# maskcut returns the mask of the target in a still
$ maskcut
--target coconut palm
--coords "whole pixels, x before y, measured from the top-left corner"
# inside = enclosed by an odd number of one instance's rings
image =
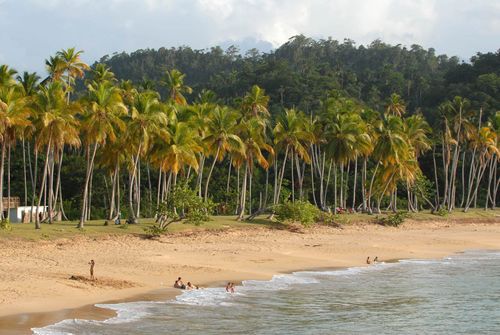
[[[81,55],[83,54],[83,50],[78,51],[74,48],[69,48],[58,51],[56,55],[60,58],[62,65],[62,69],[65,74],[65,82],[68,102],[69,102],[72,86],[76,78],[83,78],[85,71],[90,69],[86,63],[81,60]]]
[[[139,159],[141,155],[143,155],[148,151],[156,136],[166,129],[168,122],[168,115],[165,111],[164,106],[159,102],[157,94],[152,92],[140,92],[133,99],[133,104],[130,112],[127,132],[128,144],[128,148],[132,155],[132,161],[130,183],[129,191],[130,219],[135,220],[137,215],[133,205],[134,193],[134,187],[136,190],[136,197],[138,191],[135,185]]]
[[[239,125],[239,135],[244,145],[243,155],[237,152],[233,153],[233,160],[238,167],[245,166],[245,170],[241,192],[240,205],[238,216],[238,220],[242,220],[244,218],[246,203],[247,179],[249,179],[250,189],[249,188],[250,198],[250,212],[251,210],[251,190],[253,169],[254,169],[256,163],[264,169],[268,169],[269,163],[262,151],[266,151],[273,156],[275,150],[267,143],[267,139],[265,134],[266,128],[266,124],[257,118],[249,118],[251,119],[243,120]]]
[[[8,86],[0,86],[0,140],[1,148],[0,171],[0,199],[3,199],[3,192],[4,170],[6,154],[8,153],[9,157],[8,172],[7,180],[8,186],[8,198],[10,204],[10,155],[11,147],[15,142],[18,134],[23,132],[24,128],[30,125],[29,116],[30,115],[26,99],[22,94],[19,86],[12,85]],[[0,206],[0,220],[3,219],[3,200]],[[8,84],[11,80],[7,80],[3,82]]]
[[[159,83],[164,86],[165,86],[168,92],[168,99],[173,103],[180,105],[186,105],[187,103],[186,99],[184,94],[192,94],[192,88],[184,84],[185,74],[175,69],[170,70],[172,71],[166,71],[163,80]]]
[[[386,108],[386,114],[394,116],[401,117],[405,114],[406,110],[406,108],[405,104],[403,100],[398,94],[394,93],[393,93],[390,98],[388,104]]]
[[[256,85],[254,85],[248,93],[244,97],[242,103],[242,109],[246,117],[266,117],[270,116],[268,109],[267,109],[270,97],[265,94],[265,90]]]
[[[209,154],[213,155],[213,161],[208,174],[205,186],[204,198],[206,202],[208,198],[208,190],[211,176],[214,168],[217,161],[221,162],[227,153],[236,152],[243,153],[243,144],[237,133],[237,125],[236,123],[240,116],[236,111],[226,107],[216,107],[207,124],[207,134],[204,138],[203,141],[206,145]]]
[[[277,150],[284,152],[284,157],[282,166],[278,178],[278,184],[274,195],[273,202],[274,206],[278,203],[281,191],[285,170],[286,163],[289,156],[292,157],[292,164],[295,159],[297,170],[297,174],[299,178],[300,193],[302,198],[302,182],[299,159],[309,164],[311,160],[309,149],[314,139],[314,134],[308,126],[310,122],[303,112],[294,109],[290,109],[280,116],[276,125],[273,131],[274,137],[274,141]],[[295,167],[292,166],[292,173]]]
[[[79,122],[75,115],[81,110],[79,105],[74,103],[67,104],[64,91],[61,83],[57,82],[52,82],[38,91],[34,98],[33,109],[35,113],[35,125],[37,130],[37,134],[35,144],[35,150],[39,151],[45,147],[46,154],[40,191],[38,199],[37,215],[35,222],[36,228],[40,229],[40,220],[38,214],[38,209],[40,206],[47,176],[50,168],[49,196],[48,197],[49,223],[52,222],[54,193],[53,190],[53,171],[50,169],[56,156],[61,154],[62,149],[66,144],[77,148],[81,144],[79,136]]]
[[[96,153],[99,146],[103,146],[108,140],[112,142],[116,141],[117,135],[117,131],[124,131],[125,125],[121,117],[127,114],[127,109],[124,105],[118,88],[107,82],[101,82],[94,86],[88,85],[88,95],[83,115],[82,128],[87,148],[87,169],[83,192],[82,214],[77,228],[83,228],[87,213],[89,200],[88,198],[90,177],[93,170]],[[93,150],[90,149],[93,144]]]

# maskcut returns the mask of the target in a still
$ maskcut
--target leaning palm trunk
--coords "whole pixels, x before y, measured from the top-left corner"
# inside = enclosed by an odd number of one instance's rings
[[[470,198],[470,189],[467,199],[466,205],[464,209],[464,212],[468,211],[468,210],[473,202],[474,199],[477,198],[477,194],[479,189],[480,184],[487,166],[489,162],[489,160],[486,161],[479,165],[477,174],[476,179],[474,194],[472,198]]]
[[[247,180],[249,167],[248,169],[248,163],[246,163],[245,166],[245,171],[242,184],[241,193],[240,205],[240,209],[237,220],[239,221],[243,220],[245,212],[246,196]]]
[[[352,203],[352,207],[353,211],[356,211],[356,193],[357,175],[357,166],[358,160],[356,156],[354,163],[354,179],[353,184]]]
[[[222,145],[222,143],[219,143],[217,149],[216,153],[214,157],[213,161],[208,174],[205,186],[204,198],[205,202],[208,201],[208,192],[209,184],[213,170],[217,161]],[[200,173],[201,175],[201,170]]]
[[[373,211],[371,203],[371,200],[373,188],[374,183],[376,174],[380,164],[378,161],[372,176],[369,188],[367,199],[368,209],[370,215],[371,213],[372,215]]]
[[[39,209],[41,205],[42,197],[44,193],[48,169],[49,156],[51,144],[51,138],[49,138],[49,141],[47,145],[46,155],[45,160],[42,179],[41,183],[40,194],[39,192],[38,202],[36,210],[35,226],[36,230],[41,228],[40,224]]]
[[[4,214],[3,201],[3,190],[4,172],[5,154],[6,148],[5,139],[2,143],[1,157],[0,168],[0,220],[4,220],[3,212]]]
[[[86,173],[86,177],[84,185],[84,190],[82,200],[83,198],[82,211],[79,223],[76,228],[83,228],[85,222],[88,215],[87,211],[87,207],[89,202],[89,187],[91,175],[93,168],[94,161],[98,146],[96,142],[93,149],[92,154],[92,155],[88,161],[87,169]],[[89,148],[86,152],[90,152]]]
[[[134,220],[136,219],[135,215],[134,204],[133,205],[134,199],[134,185],[138,162],[140,154],[142,147],[142,141],[139,145],[135,159],[133,159],[133,169],[131,175],[130,173],[129,194],[129,199],[130,215],[129,213],[130,218],[128,219]]]

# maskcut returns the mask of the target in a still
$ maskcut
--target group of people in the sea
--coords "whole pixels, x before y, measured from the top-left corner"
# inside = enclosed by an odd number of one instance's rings
[[[374,263],[374,264],[379,262],[378,257],[379,256],[374,256],[376,257],[372,260],[374,261],[371,261],[369,255],[366,260],[367,265],[368,264],[370,264]]]
[[[200,287],[196,285],[194,285],[190,282],[188,280],[187,284],[184,284],[181,277],[177,277],[179,278],[174,282],[174,288],[185,290],[191,290],[200,289]],[[228,282],[225,288],[226,292],[230,293],[234,293],[235,291],[235,284],[231,282]]]
[[[189,281],[188,280],[187,284],[184,284],[181,277],[178,277],[174,284],[174,288],[189,290],[199,289],[199,286],[194,285]]]

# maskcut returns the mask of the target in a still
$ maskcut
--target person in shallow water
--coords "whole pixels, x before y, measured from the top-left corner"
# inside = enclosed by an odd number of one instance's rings
[[[174,286],[174,288],[182,289],[186,289],[186,285],[184,285],[181,279],[181,277],[177,277],[179,278],[175,281]]]
[[[378,263],[378,256],[374,256],[376,257],[374,258],[373,263]]]
[[[366,262],[367,264],[371,264],[371,262],[370,257],[367,257]]]
[[[199,288],[199,287],[194,285],[193,286],[191,282],[188,282],[186,288],[188,290],[200,289]]]
[[[234,283],[230,282],[228,282],[225,289],[227,290],[225,291],[229,293],[233,293],[235,292]]]

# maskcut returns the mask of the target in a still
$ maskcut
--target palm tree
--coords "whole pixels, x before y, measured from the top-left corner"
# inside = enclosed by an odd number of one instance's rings
[[[30,115],[26,99],[22,94],[19,86],[11,85],[10,86],[2,85],[0,88],[0,140],[1,148],[0,171],[0,199],[3,199],[3,192],[4,170],[6,152],[9,156],[9,160],[7,181],[8,185],[8,202],[10,205],[10,158],[11,146],[14,144],[18,134],[23,132],[23,129],[30,125],[29,116]],[[0,206],[0,220],[3,220],[3,200]],[[3,81],[7,83],[11,81]]]
[[[239,126],[239,136],[243,142],[244,146],[244,155],[237,152],[233,153],[233,159],[236,165],[239,166],[245,165],[245,171],[241,193],[240,204],[240,210],[238,216],[238,220],[242,220],[244,218],[246,202],[247,179],[249,179],[250,188],[249,191],[250,196],[249,197],[250,203],[249,208],[251,212],[251,194],[252,176],[255,163],[259,164],[263,169],[268,169],[269,164],[262,151],[266,151],[272,155],[274,154],[274,150],[266,141],[266,137],[265,133],[266,127],[265,123],[261,120],[257,118],[250,118],[250,119],[242,121]]]
[[[244,113],[246,117],[258,117],[262,116],[266,117],[270,116],[269,112],[267,108],[269,101],[270,97],[265,94],[265,90],[256,85],[254,85],[248,93],[244,97],[242,103],[242,108]]]
[[[87,101],[82,123],[83,135],[86,140],[87,151],[87,166],[86,177],[84,185],[83,195],[82,214],[77,228],[83,228],[86,217],[88,203],[89,183],[93,169],[95,156],[99,146],[103,146],[108,140],[112,142],[116,141],[117,136],[116,131],[124,131],[125,125],[121,117],[127,114],[127,109],[123,103],[119,90],[114,86],[108,82],[99,82],[96,86],[88,85],[88,94]],[[93,143],[93,148],[91,154],[91,146]]]
[[[135,184],[138,167],[139,158],[148,151],[156,136],[162,131],[166,131],[166,127],[168,123],[168,116],[158,98],[158,94],[151,92],[141,92],[136,95],[133,100],[133,105],[130,111],[128,126],[128,139],[129,149],[132,154],[132,163],[129,190],[130,219],[135,221],[136,215],[133,204],[134,194],[134,189],[136,189],[135,193],[137,198],[138,189]]]
[[[405,104],[403,100],[398,94],[394,93],[393,93],[390,98],[389,102],[386,108],[386,114],[394,116],[401,117],[405,114],[406,110],[406,108]]]
[[[243,143],[237,134],[237,121],[240,117],[239,113],[226,107],[217,107],[208,122],[207,127],[207,135],[203,140],[208,148],[208,152],[212,154],[214,158],[208,174],[205,186],[204,198],[206,202],[208,198],[208,190],[211,176],[214,168],[217,161],[221,162],[227,153],[236,152],[243,153]]]
[[[286,163],[289,152],[293,163],[295,159],[297,170],[297,174],[299,178],[300,194],[302,198],[302,174],[300,168],[300,163],[299,159],[309,164],[311,160],[308,149],[313,141],[314,135],[312,131],[308,126],[308,119],[303,112],[294,109],[286,110],[284,114],[279,116],[278,121],[274,129],[274,141],[277,150],[284,151],[284,158],[281,170],[278,176],[278,184],[274,194],[273,203],[275,206],[279,201],[285,170]],[[292,173],[295,167],[292,166]]]
[[[168,126],[168,133],[162,133],[157,139],[153,146],[152,150],[153,156],[158,166],[165,171],[171,171],[173,175],[173,185],[176,186],[177,176],[178,174],[186,165],[198,171],[199,165],[197,157],[197,153],[201,152],[202,148],[196,129],[193,129],[187,122],[177,122]]]
[[[14,77],[16,73],[17,75],[17,71],[13,69],[6,65],[0,65],[0,87],[9,87],[15,84],[15,80]]]
[[[35,223],[37,229],[40,229],[40,220],[38,214],[38,209],[41,203],[47,176],[50,171],[50,180],[48,188],[48,217],[49,223],[52,222],[54,193],[53,188],[53,172],[52,168],[54,160],[57,156],[61,154],[62,149],[66,144],[75,147],[80,146],[79,129],[79,122],[75,116],[80,110],[79,104],[67,104],[64,91],[61,83],[57,82],[52,82],[38,91],[34,98],[33,108],[35,113],[35,123],[37,131],[37,135],[35,145],[35,150],[39,151],[45,146],[46,152],[43,174],[38,201],[37,213]]]
[[[173,103],[180,105],[186,105],[187,103],[186,99],[184,94],[192,94],[192,88],[184,84],[185,74],[175,69],[170,70],[172,71],[166,71],[164,78],[160,83],[167,88],[169,100]]]
[[[65,82],[67,98],[67,102],[69,103],[70,96],[73,84],[76,78],[83,78],[85,71],[90,69],[86,63],[81,60],[81,56],[83,52],[83,50],[78,51],[74,48],[69,48],[58,51],[56,55],[60,58],[62,65],[62,69],[65,74]]]

